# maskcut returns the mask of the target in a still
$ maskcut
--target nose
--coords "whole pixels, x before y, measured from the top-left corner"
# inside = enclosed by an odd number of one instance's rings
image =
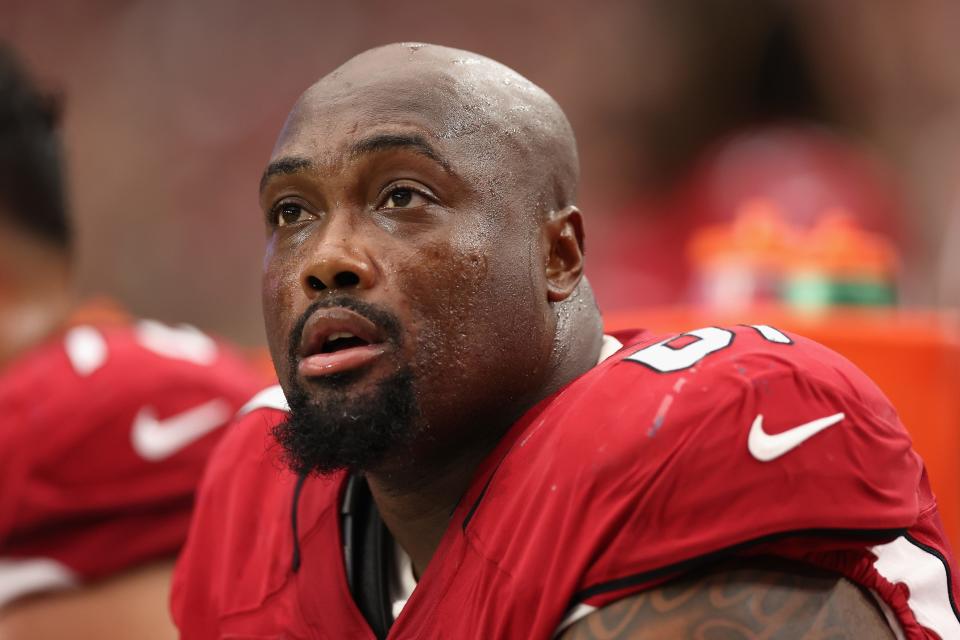
[[[323,228],[316,231],[312,242],[308,241],[310,249],[302,264],[301,284],[308,298],[314,298],[320,291],[350,289],[368,289],[374,285],[376,278],[376,271],[358,233],[350,227],[346,219],[347,215],[332,214]]]

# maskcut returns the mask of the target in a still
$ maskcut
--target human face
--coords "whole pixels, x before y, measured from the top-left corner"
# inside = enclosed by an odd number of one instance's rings
[[[417,453],[445,453],[496,438],[527,406],[543,382],[552,345],[553,317],[547,302],[542,235],[528,193],[510,187],[524,170],[498,149],[499,163],[491,161],[489,140],[478,146],[469,136],[443,136],[457,115],[444,110],[444,97],[404,90],[398,102],[395,85],[365,87],[345,93],[308,92],[293,112],[280,137],[262,183],[261,204],[267,218],[268,239],[263,278],[263,306],[269,346],[284,392],[315,408],[312,420],[344,414],[347,418],[335,430],[340,444],[365,430],[370,406],[383,415],[383,399],[405,384],[413,396],[404,437],[395,438]],[[376,466],[398,451],[388,448],[364,457],[328,461],[324,468]]]

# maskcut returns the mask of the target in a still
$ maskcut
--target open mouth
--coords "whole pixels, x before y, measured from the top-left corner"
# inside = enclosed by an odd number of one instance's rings
[[[362,338],[355,336],[348,332],[336,332],[326,338],[321,347],[320,353],[333,353],[347,349],[366,346],[371,344]]]
[[[305,377],[325,376],[360,368],[368,364],[380,356],[387,348],[381,331],[373,322],[351,310],[341,307],[320,309],[311,316],[304,327],[299,352],[298,372]]]

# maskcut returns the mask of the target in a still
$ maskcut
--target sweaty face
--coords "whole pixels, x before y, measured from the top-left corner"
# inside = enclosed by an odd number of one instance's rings
[[[464,113],[448,105],[450,91],[438,96],[421,87],[416,90],[347,84],[309,91],[294,110],[282,133],[262,182],[261,203],[267,219],[268,237],[263,284],[263,306],[271,353],[293,414],[276,432],[295,469],[327,472],[338,468],[369,469],[423,455],[454,456],[470,443],[496,440],[541,382],[553,336],[543,268],[543,247],[529,195],[508,187],[504,176],[524,170],[510,165],[508,154],[491,159],[488,133],[479,125],[463,136],[448,133],[463,127]]]

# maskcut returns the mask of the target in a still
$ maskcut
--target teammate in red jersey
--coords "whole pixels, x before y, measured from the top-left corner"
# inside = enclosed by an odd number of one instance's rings
[[[309,89],[296,104],[281,134],[260,186],[269,235],[262,291],[268,338],[281,385],[254,398],[211,460],[188,541],[175,575],[172,607],[183,638],[690,638],[735,637],[959,638],[953,563],[919,459],[888,400],[851,363],[820,346],[765,325],[707,329],[661,338],[639,332],[603,337],[600,318],[583,273],[583,224],[575,203],[578,168],[572,131],[557,104],[540,89],[504,66],[469,52],[404,43],[358,55]]]
[[[194,329],[128,319],[102,305],[75,305],[70,280],[70,240],[54,116],[49,106],[17,67],[11,54],[0,48],[0,487],[0,638],[161,638],[175,633],[167,613],[167,592],[174,559],[186,536],[195,492],[205,461],[225,425],[249,396],[265,382],[238,354]]]

